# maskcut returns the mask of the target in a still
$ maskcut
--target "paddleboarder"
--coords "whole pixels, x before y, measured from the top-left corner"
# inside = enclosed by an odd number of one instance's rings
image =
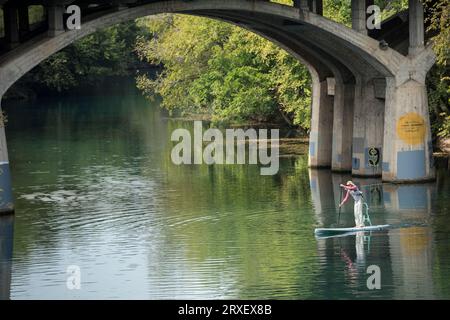
[[[364,223],[363,214],[363,194],[358,188],[352,181],[347,181],[346,185],[340,184],[340,187],[347,191],[345,196],[341,203],[340,203],[339,207],[342,207],[346,202],[349,198],[350,194],[351,195],[355,202],[354,206],[355,226],[359,228],[365,227]]]

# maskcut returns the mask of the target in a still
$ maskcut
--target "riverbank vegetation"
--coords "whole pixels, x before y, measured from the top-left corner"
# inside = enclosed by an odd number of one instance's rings
[[[153,35],[152,41],[138,41],[137,48],[140,58],[151,63],[164,64],[164,70],[154,80],[142,74],[138,78],[138,86],[147,96],[152,97],[156,94],[162,97],[162,106],[172,112],[209,114],[214,121],[243,122],[281,120],[290,126],[296,126],[305,131],[309,130],[311,94],[311,80],[306,68],[282,49],[262,38],[243,29],[221,22],[196,17],[169,15],[141,19],[140,24]],[[430,111],[434,136],[449,137],[450,91],[450,71],[448,67],[450,33],[449,20],[450,5],[446,0],[427,2],[427,9],[433,13],[428,24],[430,33],[441,31],[432,38],[437,56],[437,63],[430,72],[427,81],[429,92]],[[324,16],[351,27],[350,0],[324,0]],[[407,8],[408,0],[380,0],[375,3],[380,6],[383,20]],[[291,4],[290,0],[276,2]]]
[[[432,1],[434,0],[426,0],[427,5],[432,14],[427,22],[429,26],[427,31],[434,34],[433,40],[433,47],[437,57],[436,64],[429,73],[427,79],[427,85],[429,93],[429,102],[431,119],[433,131],[440,137],[450,139],[450,2],[446,0]]]
[[[137,48],[140,57],[152,64],[164,64],[164,70],[154,80],[145,75],[138,76],[138,86],[149,98],[156,94],[162,96],[162,106],[173,113],[197,113],[210,115],[213,121],[224,122],[255,122],[284,121],[288,126],[297,125],[305,130],[309,128],[311,93],[311,81],[307,69],[293,57],[270,42],[255,34],[229,24],[198,17],[175,15],[165,15],[154,18],[144,19],[140,23],[154,35],[151,41],[138,41]]]
[[[8,92],[6,98],[25,99],[38,95],[55,94],[70,90],[81,85],[92,85],[108,76],[133,75],[135,71],[141,64],[137,57],[133,52],[136,37],[142,34],[144,30],[139,28],[133,20],[132,22],[122,23],[87,36],[51,56],[21,78]]]

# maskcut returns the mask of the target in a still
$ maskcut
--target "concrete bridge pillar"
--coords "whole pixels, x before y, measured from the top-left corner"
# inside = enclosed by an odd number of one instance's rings
[[[30,30],[29,21],[29,17],[28,6],[24,5],[21,5],[18,9],[19,30],[21,36],[27,34]]]
[[[423,49],[424,45],[424,12],[423,5],[421,0],[409,0],[409,54],[413,55],[417,53]]]
[[[9,5],[5,5],[3,8],[4,16],[5,35],[5,39],[7,43],[7,46],[11,49],[15,47],[19,44],[19,33],[18,24],[17,7]]]
[[[368,16],[367,11],[366,12],[368,6],[373,5],[374,1],[372,0],[351,0],[351,6],[352,24],[352,28],[357,31],[364,34],[367,34],[367,20]]]
[[[308,10],[316,14],[323,15],[323,0],[293,0],[293,5],[295,8],[299,8],[304,10]]]
[[[323,15],[323,0],[308,0],[308,6],[310,11],[316,14]]]
[[[10,300],[11,284],[12,259],[13,255],[13,246],[14,216],[0,216],[0,300]]]
[[[57,4],[53,4],[47,7],[48,31],[48,36],[53,37],[64,32],[65,31],[64,26],[64,6]]]
[[[355,87],[355,97],[353,131],[352,156],[352,174],[358,176],[381,176],[382,172],[383,142],[384,122],[384,114],[385,104],[383,100],[375,97],[375,79],[369,79],[362,77],[357,80]]]
[[[333,97],[328,95],[328,85],[326,79],[321,80],[316,76],[313,75],[312,96],[312,113],[311,118],[310,141],[309,159],[308,163],[311,168],[327,168],[331,167],[331,163],[333,126]]]
[[[354,83],[345,83],[340,78],[335,78],[335,88],[333,106],[333,126],[332,149],[332,170],[339,172],[352,172],[352,147],[353,129],[354,107],[354,99],[355,87]]]
[[[293,5],[295,8],[299,8],[305,10],[309,10],[309,1],[311,0],[293,0]]]
[[[3,113],[0,105],[0,214],[8,213],[12,213],[14,210],[12,190],[8,156],[4,124],[4,118]],[[1,95],[0,100],[1,102]]]
[[[385,132],[384,138],[383,177],[384,181],[408,182],[409,181],[425,181],[435,179],[435,173],[433,159],[432,139],[428,109],[428,100],[425,79],[421,82],[416,79],[408,79],[399,83],[399,79],[390,78],[387,80],[386,99]]]
[[[431,47],[424,47],[424,33],[423,6],[421,0],[409,0],[409,54],[394,77],[387,77],[386,82],[386,101],[384,143],[384,154],[382,168],[383,181],[409,182],[433,180],[435,176],[431,130],[429,115],[427,90],[425,81],[427,73],[436,60]]]

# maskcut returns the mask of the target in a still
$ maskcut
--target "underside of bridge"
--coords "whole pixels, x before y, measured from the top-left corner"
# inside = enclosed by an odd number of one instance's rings
[[[310,167],[323,167],[338,171],[346,171],[358,176],[382,176],[384,181],[399,182],[426,181],[434,178],[431,138],[425,77],[434,62],[434,55],[430,47],[425,44],[423,9],[421,0],[409,0],[409,11],[401,13],[383,22],[380,29],[367,30],[367,7],[374,3],[370,0],[352,0],[352,29],[321,16],[323,9],[322,0],[294,0],[293,7],[262,0],[183,0],[163,1],[125,0],[0,0],[4,19],[3,36],[0,40],[0,99],[11,85],[40,62],[77,40],[102,28],[140,17],[163,13],[180,13],[207,17],[224,21],[243,27],[268,39],[283,48],[307,66],[312,76],[313,84],[312,114],[310,138],[309,163]],[[3,125],[0,129],[0,210],[12,212],[13,206],[6,141]],[[70,5],[77,5],[81,10],[81,29],[68,30],[66,8]],[[45,17],[40,23],[30,23],[28,8],[32,5],[40,5],[44,7]]]

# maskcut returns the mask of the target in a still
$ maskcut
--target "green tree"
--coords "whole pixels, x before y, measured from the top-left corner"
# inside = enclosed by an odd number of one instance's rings
[[[203,18],[177,15],[164,15],[141,20],[141,24],[153,34],[152,41],[142,38],[138,41],[137,50],[141,58],[151,63],[163,64],[164,70],[154,79],[142,74],[138,78],[138,86],[149,97],[158,94],[162,96],[162,106],[172,112],[207,114],[215,121],[247,122],[252,121],[278,121],[283,119],[290,124],[298,125],[305,130],[309,128],[311,86],[309,74],[305,67],[288,54],[267,40],[253,33],[226,23]]]
[[[428,20],[428,32],[433,35],[432,40],[437,59],[437,63],[430,72],[427,78],[427,85],[429,92],[429,101],[431,116],[433,123],[433,131],[442,137],[450,137],[450,45],[450,3],[446,0],[440,0],[436,1],[426,0],[426,6],[430,13]]]
[[[9,93],[10,97],[18,93],[24,95],[28,95],[30,90],[39,92],[43,90],[47,90],[60,92],[77,86],[81,84],[92,84],[99,79],[105,76],[120,75],[125,75],[138,61],[137,56],[133,53],[136,37],[141,32],[136,23],[134,21],[116,25],[89,35],[79,40],[62,50],[54,54],[41,63],[17,82]]]

